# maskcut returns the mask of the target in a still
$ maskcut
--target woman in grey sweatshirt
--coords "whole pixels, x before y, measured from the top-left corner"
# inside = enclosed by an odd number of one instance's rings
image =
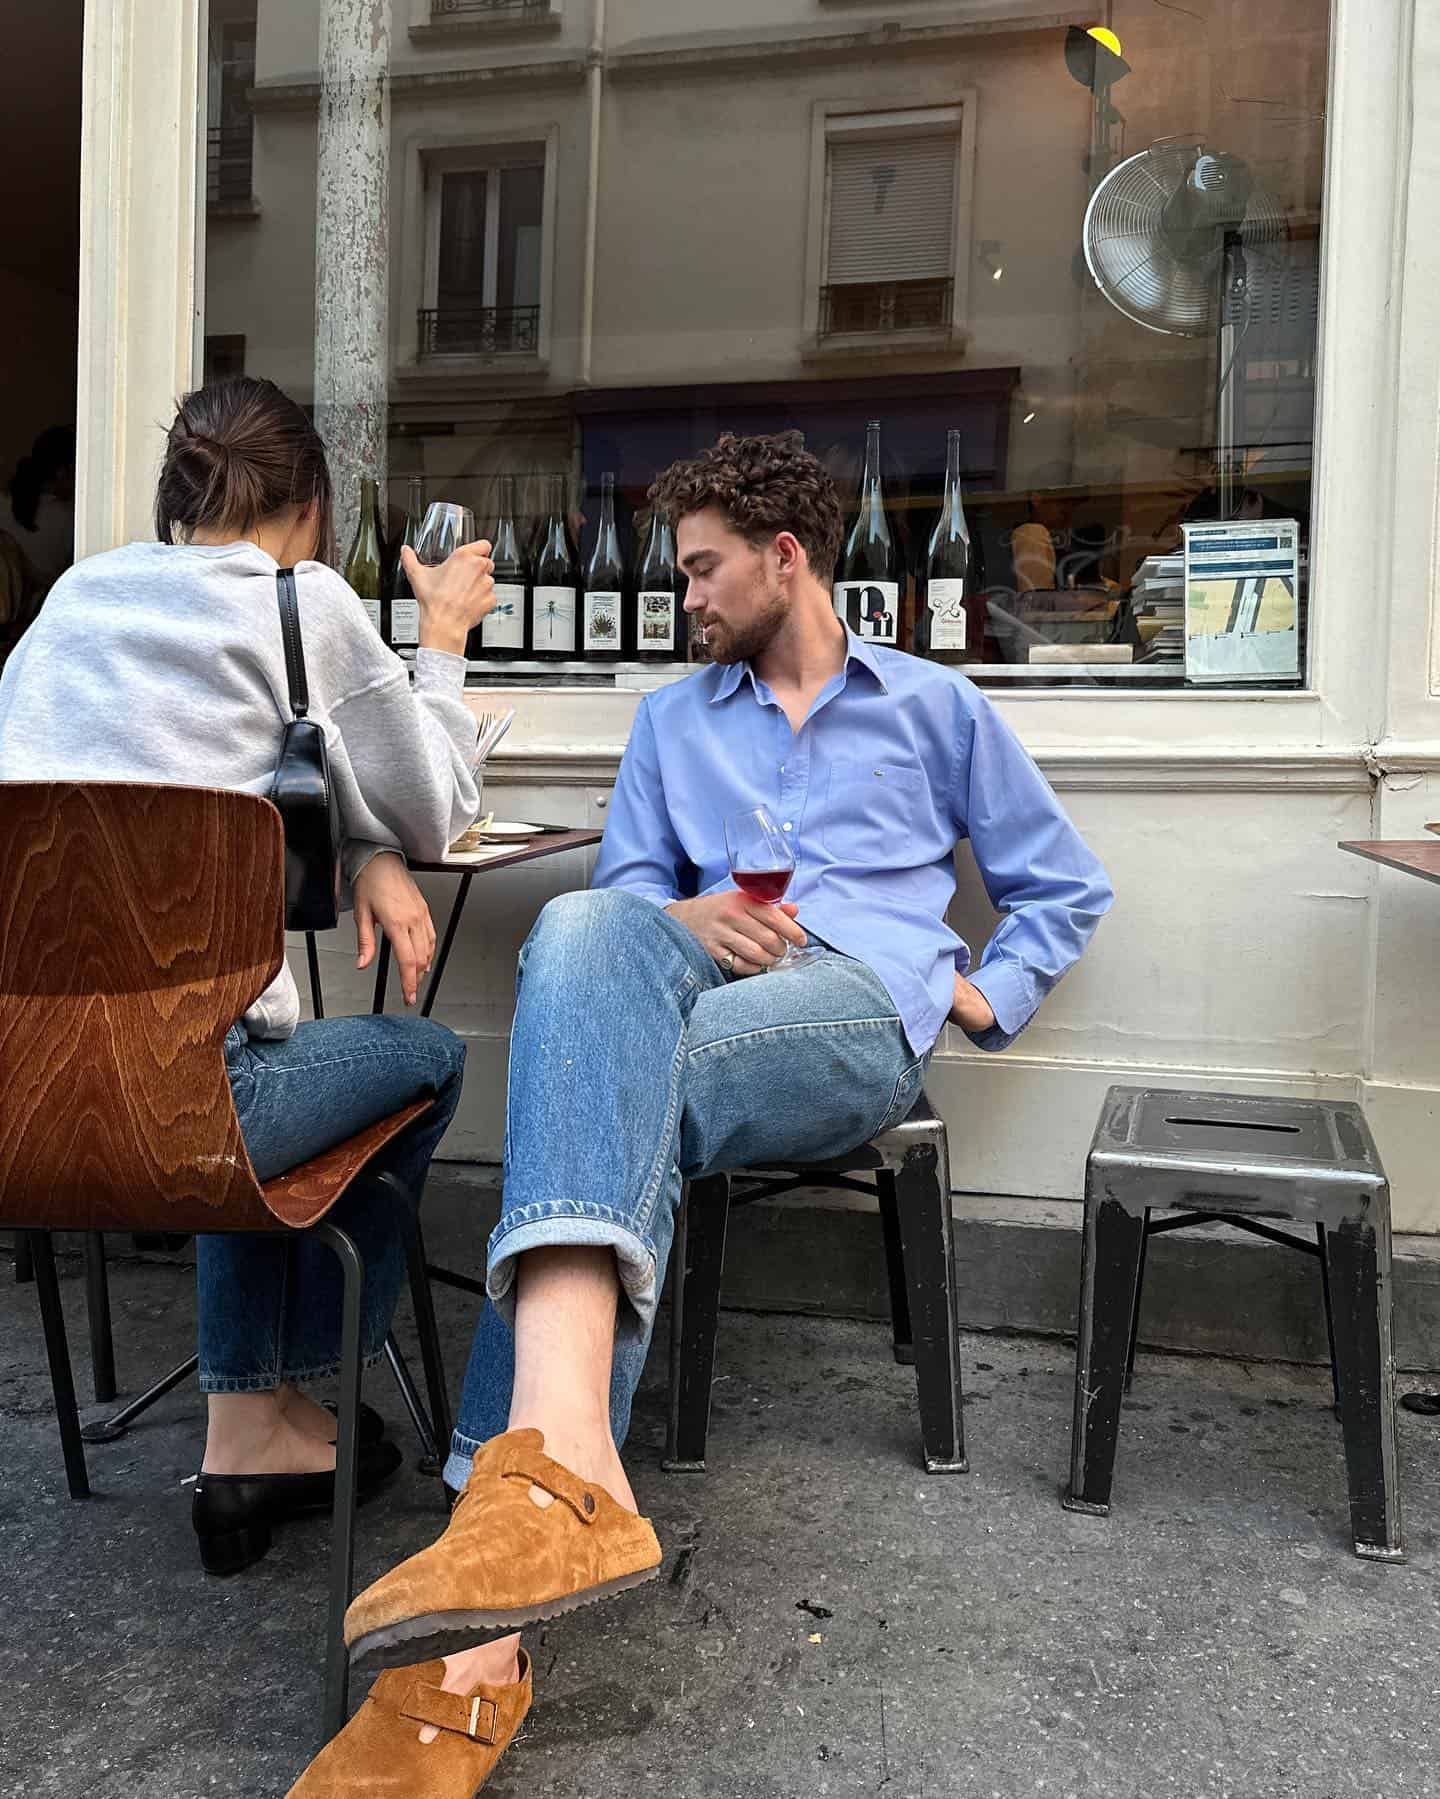
[[[495,604],[487,544],[469,545],[436,569],[406,561],[422,617],[413,690],[405,666],[380,641],[352,590],[334,573],[331,486],[322,443],[304,412],[270,383],[244,378],[207,387],[185,399],[169,433],[157,500],[158,542],[137,542],[85,560],[64,574],[0,674],[0,780],[143,781],[269,792],[290,707],[277,597],[276,569],[294,567],[312,716],[324,727],[344,833],[343,868],[359,919],[390,935],[408,1000],[433,951],[434,927],[402,858],[436,859],[479,812],[475,722],[463,699],[465,635]],[[200,1378],[210,1421],[194,1516],[204,1564],[231,1573],[265,1552],[274,1521],[325,1502],[334,1470],[333,1416],[298,1390],[336,1369],[340,1286],[333,1255],[315,1244],[257,1237],[197,1238]],[[225,1051],[241,1129],[258,1176],[267,1180],[425,1094],[437,1103],[384,1157],[417,1193],[459,1096],[464,1046],[444,1028],[419,1018],[365,1016],[300,1023],[297,988],[288,967],[228,1034]],[[371,1188],[342,1199],[332,1218],[357,1238],[366,1263],[365,1352],[381,1352],[404,1268],[402,1241],[384,1198]],[[400,1461],[394,1445],[373,1440],[362,1450],[362,1487],[382,1480]]]

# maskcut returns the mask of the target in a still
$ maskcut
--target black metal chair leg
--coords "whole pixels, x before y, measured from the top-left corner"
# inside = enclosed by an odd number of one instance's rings
[[[1325,1233],[1354,1549],[1359,1556],[1396,1562],[1404,1560],[1398,1469],[1394,1427],[1393,1362],[1391,1344],[1391,1276],[1388,1220],[1348,1218]]]
[[[69,1492],[72,1499],[86,1499],[91,1493],[80,1429],[71,1362],[50,1233],[37,1231],[25,1233],[29,1239]]]
[[[423,1473],[434,1473],[443,1468],[443,1461],[428,1413],[421,1401],[408,1365],[392,1333],[385,1343],[385,1352],[404,1405],[420,1443],[420,1457],[418,1465]]]
[[[15,1234],[15,1258],[14,1279],[16,1284],[26,1284],[34,1280],[33,1256],[28,1233],[17,1230]]]
[[[1316,1230],[1322,1285],[1322,1292],[1332,1379],[1334,1406],[1338,1416],[1340,1411],[1340,1379],[1336,1351],[1336,1343],[1330,1281],[1330,1270],[1324,1225],[1317,1225]]]
[[[1150,1207],[1144,1211],[1140,1252],[1125,1369],[1124,1390],[1128,1395],[1133,1384],[1134,1366],[1140,1322],[1143,1288],[1147,1265],[1150,1215]]]
[[[679,1350],[672,1341],[670,1408],[667,1451],[661,1466],[668,1472],[704,1472],[714,1372],[719,1303],[728,1224],[730,1182],[727,1174],[717,1174],[690,1183],[677,1226],[677,1239],[672,1253],[676,1266]]]
[[[428,1473],[440,1475],[452,1435],[453,1417],[447,1387],[440,1337],[428,1275],[422,1228],[418,1208],[412,1204],[406,1214],[406,1245],[413,1306],[429,1402],[430,1415],[439,1464],[423,1470]]]
[[[900,1169],[878,1173],[881,1193],[892,1181],[913,1339],[924,1464],[930,1473],[966,1471],[956,1286],[948,1167],[937,1133],[907,1146]]]
[[[877,1185],[890,1299],[894,1358],[900,1365],[913,1366],[915,1361],[914,1345],[894,1183],[887,1170],[878,1176]]]
[[[111,1404],[117,1395],[112,1327],[104,1237],[100,1232],[88,1232],[84,1238],[88,1322],[94,1398],[96,1403]]]
[[[338,1228],[323,1221],[312,1228],[317,1238],[331,1246],[340,1262],[344,1280],[340,1342],[340,1369],[335,1491],[332,1530],[328,1633],[321,1741],[328,1741],[345,1725],[348,1706],[348,1655],[344,1639],[344,1619],[353,1588],[355,1507],[357,1486],[358,1422],[361,1375],[361,1326],[363,1263],[354,1241]]]
[[[192,1356],[176,1366],[134,1400],[107,1418],[95,1421],[85,1426],[82,1432],[84,1440],[91,1443],[107,1443],[122,1437],[133,1422],[160,1399],[196,1372],[199,1358]]]
[[[1130,1214],[1120,1203],[1102,1198],[1093,1188],[1087,1188],[1083,1242],[1070,1481],[1062,1503],[1070,1510],[1105,1515],[1109,1509],[1123,1393],[1129,1331],[1133,1318],[1145,1232],[1143,1217]]]

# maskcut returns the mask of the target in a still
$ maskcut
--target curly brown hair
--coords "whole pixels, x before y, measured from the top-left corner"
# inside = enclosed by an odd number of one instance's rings
[[[799,430],[772,435],[743,437],[728,433],[694,459],[674,463],[650,487],[648,498],[677,527],[681,518],[714,506],[753,547],[762,547],[779,531],[789,531],[807,551],[811,573],[826,586],[832,581],[843,532],[842,510],[835,486],[823,464],[806,449]]]

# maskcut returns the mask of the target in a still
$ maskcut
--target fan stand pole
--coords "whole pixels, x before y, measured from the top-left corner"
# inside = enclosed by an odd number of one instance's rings
[[[1236,513],[1238,482],[1235,405],[1238,374],[1238,357],[1244,326],[1241,322],[1247,303],[1248,278],[1243,245],[1237,232],[1226,232],[1221,265],[1220,323],[1218,336],[1219,380],[1217,395],[1217,463],[1220,520],[1231,521]]]

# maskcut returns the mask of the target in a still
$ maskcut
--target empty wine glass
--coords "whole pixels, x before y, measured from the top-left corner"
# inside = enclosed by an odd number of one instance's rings
[[[435,501],[428,508],[416,547],[416,553],[422,563],[433,566],[442,563],[461,546],[476,540],[474,515],[471,509],[451,502]]]
[[[731,815],[725,820],[725,839],[732,878],[739,889],[758,903],[776,905],[782,900],[795,870],[795,855],[791,837],[777,825],[766,807],[761,806]],[[788,944],[782,957],[769,967],[771,972],[791,969],[819,959],[814,949],[797,949]]]

